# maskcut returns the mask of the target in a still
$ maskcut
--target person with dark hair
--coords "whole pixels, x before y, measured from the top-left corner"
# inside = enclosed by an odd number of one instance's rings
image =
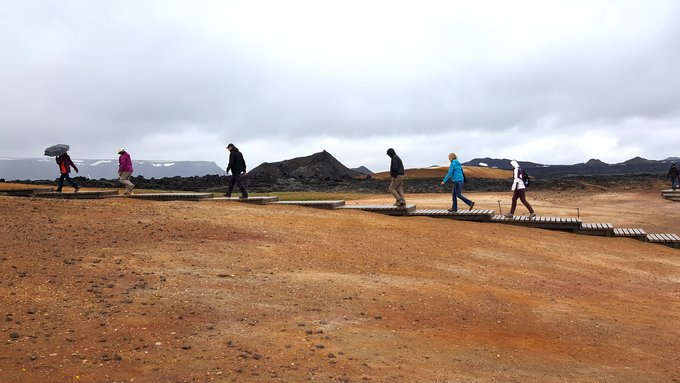
[[[517,203],[517,199],[520,199],[521,201],[528,210],[530,214],[529,217],[531,219],[537,217],[532,207],[526,199],[526,187],[523,178],[524,172],[521,168],[516,160],[512,160],[511,164],[513,167],[513,183],[511,189],[513,193],[511,208],[510,212],[504,216],[507,218],[512,218],[514,214],[516,207]]]
[[[457,212],[457,199],[459,198],[469,206],[469,210],[473,209],[475,203],[462,195],[462,189],[464,181],[464,175],[462,167],[460,163],[457,159],[457,155],[454,153],[450,153],[448,157],[450,164],[449,171],[441,183],[442,187],[449,179],[453,182],[452,197],[452,208],[447,210],[450,212]]]
[[[131,175],[133,171],[132,161],[130,156],[124,148],[119,148],[117,153],[119,154],[119,167],[118,172],[119,176],[119,180],[125,187],[125,194],[131,194],[135,186],[130,180]]]
[[[59,166],[60,172],[60,177],[58,181],[58,187],[55,191],[61,193],[63,188],[64,180],[66,180],[75,188],[75,192],[78,192],[80,188],[69,176],[71,166],[78,174],[79,170],[78,169],[71,159],[67,152],[63,153],[55,158],[56,162]]]
[[[395,197],[396,201],[394,206],[401,207],[407,206],[406,205],[403,189],[403,184],[405,173],[402,161],[393,148],[389,148],[386,153],[391,159],[390,171],[391,181],[388,191],[390,193]]]
[[[670,177],[673,191],[677,189],[676,188],[680,187],[679,174],[680,176],[680,170],[677,165],[675,161],[673,161],[670,168],[669,167],[668,176]]]
[[[246,164],[242,153],[231,142],[227,147],[230,153],[228,166],[226,170],[227,174],[231,170],[232,173],[228,190],[225,194],[226,197],[231,197],[235,185],[237,185],[241,193],[241,198],[248,198],[248,194],[241,177],[246,175]]]

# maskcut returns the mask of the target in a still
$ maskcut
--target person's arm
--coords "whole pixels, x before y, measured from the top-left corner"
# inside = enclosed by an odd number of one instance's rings
[[[452,161],[449,168],[449,169],[444,179],[442,180],[441,185],[444,185],[450,178],[451,180],[453,175],[454,169],[454,165]]]
[[[79,173],[79,171],[77,167],[70,158],[68,160],[70,164],[70,166],[72,166],[76,172],[77,173]]]

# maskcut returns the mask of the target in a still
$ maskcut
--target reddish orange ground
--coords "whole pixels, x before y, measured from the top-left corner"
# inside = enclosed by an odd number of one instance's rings
[[[680,250],[624,239],[593,237],[512,226],[423,218],[389,217],[371,213],[221,202],[159,202],[124,199],[88,200],[50,200],[0,196],[2,216],[0,266],[0,382],[296,382],[680,382]],[[581,205],[584,220],[609,222],[680,234],[679,203],[668,202],[653,192],[590,193],[586,195],[529,193],[539,213],[566,213]],[[431,207],[448,207],[448,195],[407,195],[408,201]],[[468,193],[481,207],[497,209],[497,198],[507,203],[508,194]],[[390,196],[369,196],[361,202],[390,202]]]

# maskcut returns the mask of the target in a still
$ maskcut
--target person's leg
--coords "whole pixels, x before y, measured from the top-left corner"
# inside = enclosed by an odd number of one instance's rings
[[[508,214],[513,215],[514,213],[516,208],[517,202],[517,200],[519,196],[519,189],[515,189],[513,193],[512,199],[510,213]]]
[[[676,188],[680,186],[679,177],[673,177],[672,180],[672,189],[675,190],[676,190]]]
[[[521,189],[521,190],[519,193],[519,197],[521,201],[528,210],[530,214],[534,214],[534,211],[532,207],[528,202],[526,199],[526,196],[525,189]]]
[[[74,186],[76,193],[79,189],[79,186],[72,180],[69,174],[66,174],[66,179],[73,188]]]
[[[453,181],[453,210],[455,211],[459,210],[457,208],[458,206],[457,201],[461,196],[462,183]]]
[[[227,192],[225,194],[226,197],[231,197],[236,181],[236,176],[233,174],[232,174]]]
[[[238,186],[240,193],[241,191],[242,198],[248,198],[248,194],[246,189],[243,183],[243,179],[239,173],[238,175],[234,175],[236,178],[234,182]]]
[[[459,198],[465,203],[472,208],[473,202],[464,196],[463,197],[462,192],[463,182],[454,182],[454,184],[458,184],[457,191],[457,197]]]
[[[398,177],[393,177],[390,185],[388,189],[388,192],[393,195],[396,201],[396,204],[399,204],[401,201],[401,197],[398,191],[397,190],[400,185],[400,183],[398,179]]]
[[[456,186],[455,182],[453,182],[452,193],[451,198],[452,196],[452,201],[451,210],[453,211],[457,211],[457,201],[456,190]]]
[[[400,198],[402,204],[406,204],[403,186],[404,184],[404,177],[405,176],[401,175],[397,177],[398,179],[398,181],[397,192]]]
[[[130,182],[131,172],[121,172],[119,180],[125,187],[126,191],[124,192],[127,194],[131,192],[134,187],[134,183],[133,185],[131,181]]]
[[[58,182],[58,186],[56,190],[57,192],[61,192],[63,187],[64,180],[67,175],[68,174],[61,174],[59,179]]]

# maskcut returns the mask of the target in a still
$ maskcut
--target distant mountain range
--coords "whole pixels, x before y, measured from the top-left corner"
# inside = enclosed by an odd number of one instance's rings
[[[133,160],[134,176],[143,176],[147,178],[159,178],[180,176],[185,177],[220,174],[224,174],[224,170],[219,167],[216,163],[207,161],[157,161]],[[0,158],[0,178],[7,180],[49,180],[58,178],[59,170],[54,158],[46,157],[42,158]],[[92,179],[117,179],[118,159],[72,159],[80,171],[77,175],[73,170],[70,176],[81,176]]]
[[[580,163],[571,165],[550,165],[518,160],[521,166],[529,173],[533,176],[544,177],[562,177],[592,175],[612,175],[635,174],[663,174],[667,172],[671,162],[680,160],[678,157],[670,157],[663,160],[651,160],[640,157],[635,157],[631,159],[618,164],[608,164],[598,159],[591,159],[584,163]],[[495,158],[476,158],[465,163],[462,165],[489,167],[503,169],[512,169],[510,163],[510,159],[496,159]]]
[[[346,167],[325,150],[311,155],[272,163],[265,162],[250,171],[248,176],[263,179],[292,179],[296,178],[343,179],[374,173],[365,167],[351,169]],[[596,175],[645,174],[666,174],[672,160],[680,162],[679,157],[670,157],[664,160],[652,160],[636,157],[621,163],[609,164],[597,159],[591,159],[584,163],[569,165],[549,165],[526,161],[519,161],[521,165],[532,177],[560,177]],[[136,160],[132,162],[135,170],[133,176],[142,176],[146,178],[185,177],[212,175],[224,175],[224,170],[215,163],[207,161],[158,161]],[[8,181],[19,180],[52,180],[58,177],[58,169],[53,157],[42,158],[0,158],[0,178]],[[81,172],[71,176],[81,176],[92,179],[117,179],[118,159],[73,159]],[[503,169],[511,169],[510,159],[486,158],[472,159],[462,165]]]

